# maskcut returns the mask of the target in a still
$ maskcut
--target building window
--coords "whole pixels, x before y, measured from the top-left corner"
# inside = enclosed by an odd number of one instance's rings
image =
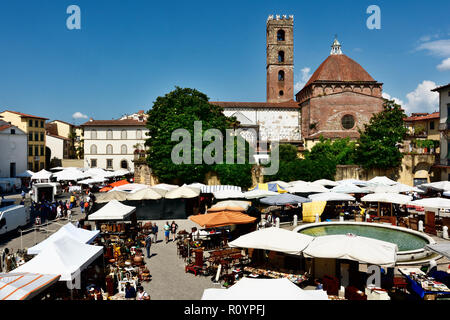
[[[13,134],[17,133],[16,132],[15,129],[11,129],[10,133]]]
[[[97,139],[97,132],[94,128],[91,132],[91,139]]]
[[[283,70],[280,70],[278,73],[278,81],[284,81],[284,78],[285,74]]]
[[[39,125],[39,121],[37,120],[35,120],[35,127],[37,127],[38,129]]]
[[[90,154],[97,154],[97,147],[94,143],[92,146],[91,144],[90,150]]]
[[[44,141],[44,134],[42,133],[40,133],[40,141]]]
[[[44,121],[41,121],[40,126],[42,128],[44,128]]]
[[[112,140],[113,138],[113,133],[111,129],[108,129],[107,132],[107,138],[108,140]]]
[[[344,117],[343,115],[341,122],[343,127],[348,130],[353,128],[355,124],[355,120],[353,116],[351,115],[345,115]]]
[[[97,167],[97,159],[91,159],[91,168],[93,168]]]
[[[30,132],[28,138],[29,141],[33,141],[33,134],[34,133]]]
[[[277,35],[277,41],[285,41],[285,31],[283,30],[278,30]]]
[[[110,144],[106,146],[106,154],[113,154],[113,146]]]
[[[430,130],[434,130],[435,129],[435,125],[434,121],[431,121],[430,124]]]
[[[44,168],[44,164],[42,161],[40,164],[40,170],[43,170]]]
[[[121,163],[121,167],[120,165],[121,169],[127,169],[128,167],[128,162],[126,160],[122,160]]]
[[[107,159],[106,161],[106,165],[107,169],[112,169],[113,167],[113,159]]]
[[[278,62],[280,63],[284,62],[284,51],[279,51],[278,56]]]
[[[39,141],[39,134],[40,133],[36,132],[34,134],[34,139],[35,141]]]
[[[121,148],[121,154],[127,154],[127,146],[126,145],[122,145]]]
[[[29,155],[28,153],[29,156],[33,156],[33,147],[31,146],[30,145],[28,151]]]
[[[127,131],[126,130],[122,130],[121,133],[121,138],[122,140],[126,140],[127,138]]]
[[[280,90],[279,92],[279,96],[283,96],[284,94],[283,90]]]
[[[36,152],[34,152],[36,157],[37,156],[39,155],[39,146],[35,146],[34,150],[35,149],[34,151]]]
[[[138,129],[136,132],[136,139],[142,139],[142,130]]]
[[[33,121],[31,120],[29,120],[29,127],[33,127]]]
[[[28,170],[33,170],[33,163],[32,162],[28,162]]]
[[[44,156],[44,146],[41,146],[40,149],[40,155],[43,156]]]

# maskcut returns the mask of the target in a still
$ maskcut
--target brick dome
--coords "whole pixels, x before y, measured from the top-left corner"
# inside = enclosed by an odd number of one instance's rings
[[[368,73],[363,67],[356,62],[350,58],[343,54],[337,54],[335,55],[330,55],[319,67],[314,73],[305,86],[305,88],[311,84],[316,81],[345,82],[376,82]]]

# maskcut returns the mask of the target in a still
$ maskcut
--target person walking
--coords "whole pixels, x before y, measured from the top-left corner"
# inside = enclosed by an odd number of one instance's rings
[[[175,241],[176,234],[178,227],[178,225],[174,222],[176,221],[172,221],[171,227],[172,239],[174,243]]]
[[[152,241],[151,232],[150,235],[149,233],[145,239],[145,245],[147,253],[147,258],[150,258],[150,252]]]
[[[165,226],[164,224],[165,239],[166,245],[169,241],[170,229],[169,223],[167,220]]]
[[[154,239],[154,243],[157,243],[158,227],[155,222],[152,227],[152,231]]]

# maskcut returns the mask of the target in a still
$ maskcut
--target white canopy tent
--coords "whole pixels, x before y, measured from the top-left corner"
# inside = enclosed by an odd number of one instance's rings
[[[320,185],[325,186],[329,186],[334,187],[339,185],[339,183],[331,180],[325,179],[320,179],[322,180],[317,180],[311,183]]]
[[[288,183],[288,187],[290,187],[300,184],[306,184],[310,183],[302,180],[295,180],[297,181],[292,181]]]
[[[450,199],[442,198],[425,198],[419,200],[411,201],[407,204],[428,208],[439,209],[450,209]]]
[[[35,173],[29,170],[27,170],[17,175],[16,176],[16,177],[21,178],[31,178],[33,175]]]
[[[350,183],[342,183],[337,186],[332,188],[330,191],[330,192],[341,193],[354,194],[369,193],[369,191],[359,187],[357,185]]]
[[[160,189],[167,191],[175,190],[176,189],[180,187],[177,185],[173,185],[167,184],[161,183],[163,184],[158,184],[151,187],[155,188]]]
[[[149,186],[144,184],[131,183],[127,183],[129,184],[126,184],[115,187],[111,190],[109,191],[121,191],[132,192],[136,192],[140,190],[149,188]]]
[[[82,171],[75,169],[66,169],[59,172],[53,174],[53,178],[54,177],[59,181],[76,181],[85,179],[90,177],[90,174],[82,172]]]
[[[160,192],[156,191],[156,189],[151,189],[153,188],[145,187],[147,188],[136,190],[138,191],[131,192],[126,196],[126,200],[157,200],[163,198],[163,197]]]
[[[330,235],[315,237],[313,241],[303,250],[303,254],[308,257],[321,258],[347,259],[357,261],[364,263],[385,266],[394,266],[397,260],[397,254],[398,248],[396,244],[375,239],[357,236],[352,234],[345,235]]]
[[[294,255],[300,255],[303,250],[304,250],[315,237],[275,227],[258,230],[244,235],[227,244],[231,247],[246,248],[251,248],[267,250],[281,252]]]
[[[366,182],[369,184],[376,184],[389,185],[393,185],[397,184],[397,182],[390,179],[385,176],[377,176],[372,179]]]
[[[248,191],[243,193],[245,199],[257,199],[271,196],[278,195],[278,193],[273,191],[257,189],[256,190]]]
[[[99,194],[96,200],[96,203],[102,203],[109,202],[113,200],[120,201],[126,201],[127,199],[128,193],[124,191],[112,191],[112,190],[105,193]]]
[[[309,195],[309,198],[313,201],[355,201],[355,198],[352,196],[344,193],[326,192],[325,193],[321,193],[317,194]]]
[[[251,203],[252,202],[247,201],[235,200],[224,200],[226,201],[222,201],[218,202],[210,207],[213,208],[219,208],[224,207],[222,208],[231,207],[239,207],[243,209],[243,211],[245,211],[250,207]]]
[[[60,275],[59,275],[28,273],[0,273],[0,300],[29,300],[31,299],[55,283],[60,279]]]
[[[426,189],[430,189],[438,191],[450,191],[450,181],[440,181],[438,182],[428,183],[420,185],[419,188]]]
[[[77,184],[91,185],[92,184],[103,183],[107,181],[107,178],[103,177],[96,176],[96,177],[85,179],[77,182]]]
[[[68,237],[81,243],[87,244],[92,242],[99,234],[99,230],[91,231],[79,228],[76,228],[73,224],[69,222],[69,223],[60,228],[59,230],[43,241],[32,247],[27,249],[27,254],[32,255],[38,254],[47,248],[52,243],[53,243],[59,239]]]
[[[109,220],[123,220],[127,218],[131,213],[135,212],[136,207],[130,206],[125,205],[116,200],[112,200],[103,207],[97,211],[88,216],[88,221]]]
[[[346,179],[337,181],[339,184],[353,184],[359,186],[365,186],[367,185],[367,181],[364,181],[356,179]]]
[[[374,193],[365,196],[361,198],[361,201],[368,202],[374,202],[393,203],[403,205],[408,203],[412,200],[411,196],[394,193]]]
[[[40,181],[45,180],[49,180],[52,176],[53,174],[50,172],[44,169],[40,171],[32,174],[31,180],[38,180]]]
[[[115,171],[114,172],[114,177],[119,177],[130,174],[130,171],[124,169],[120,169]]]
[[[244,277],[228,289],[217,289],[215,288],[205,289],[201,300],[275,300],[328,300],[328,294],[323,290],[304,290],[295,285],[289,280],[285,278],[277,279],[253,279]]]
[[[219,191],[213,192],[214,197],[217,199],[233,199],[244,198],[244,193],[240,192],[242,191],[234,190],[223,190]]]
[[[319,184],[308,183],[304,184],[303,183],[299,183],[287,188],[286,190],[290,193],[320,193],[329,192],[330,190]]]
[[[200,194],[200,190],[196,188],[189,187],[185,185],[176,189],[169,191],[165,194],[165,198],[168,199],[190,198],[194,198],[199,196]]]
[[[95,259],[103,254],[103,247],[84,244],[68,237],[58,239],[51,243],[41,252],[35,257],[21,266],[12,271],[14,273],[20,273],[24,272],[61,275],[59,281],[71,281],[77,277],[81,272],[84,269],[95,260]]]

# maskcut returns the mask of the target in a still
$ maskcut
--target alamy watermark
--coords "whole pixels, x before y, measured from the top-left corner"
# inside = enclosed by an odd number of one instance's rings
[[[226,129],[225,138],[220,130],[216,129],[206,129],[203,134],[202,121],[194,121],[193,137],[187,129],[181,128],[172,132],[171,141],[179,143],[174,146],[171,152],[171,159],[174,164],[206,164],[210,165],[215,164],[244,164],[246,163],[255,164],[256,146],[249,143],[247,145],[245,140],[241,135],[242,130],[238,129]],[[271,140],[271,152],[268,159],[264,162],[269,165],[262,168],[262,175],[273,175],[277,173],[279,168],[279,145],[278,140]],[[256,137],[258,137],[257,131],[253,129],[246,129],[246,134]],[[267,141],[261,141],[258,146],[267,151]],[[203,142],[209,142],[209,143],[203,150]],[[246,145],[250,147],[246,151]],[[245,158],[248,153],[248,159]]]
[[[377,5],[371,5],[367,8],[366,13],[371,15],[367,18],[366,25],[369,30],[373,30],[375,29],[380,30],[381,28],[381,10],[379,6]]]
[[[67,18],[66,23],[66,25],[69,30],[80,30],[81,28],[81,10],[79,6],[75,5],[71,5],[67,7],[66,13],[71,15]]]

